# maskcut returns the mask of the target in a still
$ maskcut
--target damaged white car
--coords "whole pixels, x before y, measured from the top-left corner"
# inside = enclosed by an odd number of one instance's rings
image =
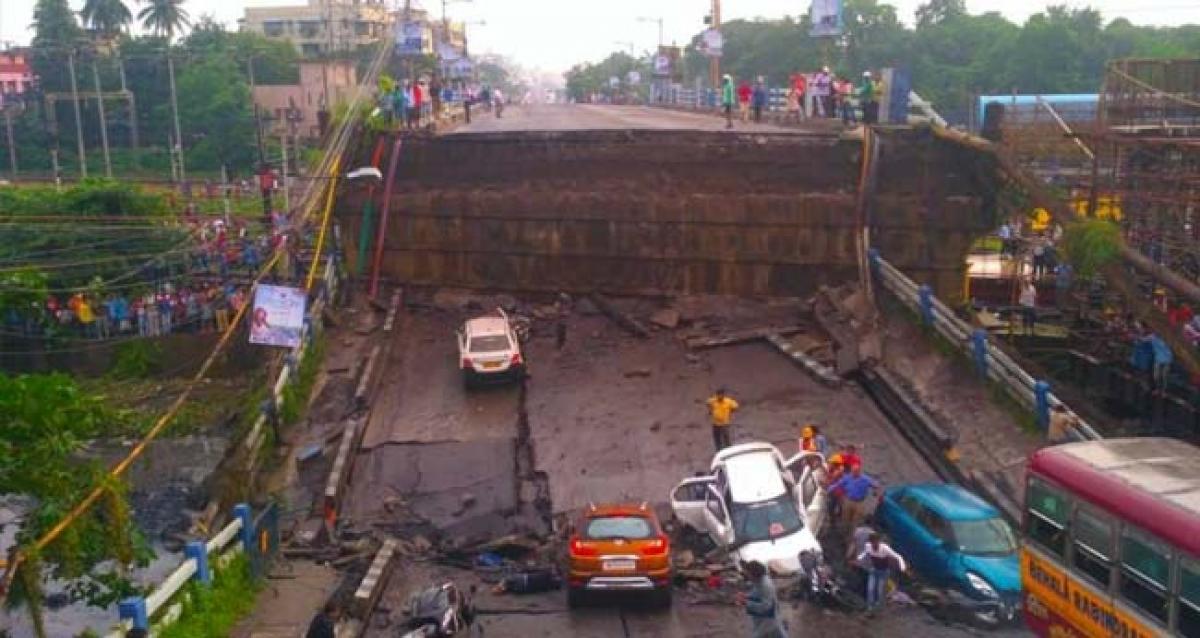
[[[824,460],[818,452],[800,453],[785,462],[778,449],[768,443],[746,443],[724,449],[713,458],[710,475],[688,478],[671,492],[671,504],[677,520],[707,535],[739,562],[757,561],[765,565],[773,574],[782,576],[795,574],[800,568],[800,553],[806,551],[822,554],[817,538],[826,522],[827,496],[817,480],[824,468]]]

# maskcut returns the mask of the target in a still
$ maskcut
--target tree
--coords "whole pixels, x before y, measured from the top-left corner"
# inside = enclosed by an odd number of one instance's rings
[[[209,166],[250,167],[255,159],[255,136],[251,94],[248,83],[242,74],[244,67],[228,55],[206,57],[183,68],[178,77],[180,118],[185,124],[183,134],[185,139],[191,138],[197,140],[189,150],[189,155],[195,163]]]
[[[968,15],[965,0],[932,0],[919,6],[915,12],[918,29],[937,25],[952,19],[958,18]]]
[[[95,31],[98,35],[108,38],[114,37],[122,33],[133,18],[132,13],[122,0],[87,0],[79,14],[85,24]]]
[[[65,61],[68,55],[84,38],[84,34],[66,0],[38,0],[34,12],[34,28],[32,65],[36,75],[40,78],[42,87],[51,90],[62,90],[70,83],[65,68]]]
[[[169,42],[178,34],[190,26],[190,16],[182,6],[184,0],[145,0],[147,6],[138,13],[138,19],[142,21],[143,27],[164,38]]]

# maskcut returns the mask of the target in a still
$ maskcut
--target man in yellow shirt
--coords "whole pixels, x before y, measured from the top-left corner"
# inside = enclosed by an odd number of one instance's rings
[[[720,388],[706,401],[712,423],[712,433],[714,445],[717,452],[732,445],[731,424],[733,413],[739,408],[739,404],[732,398],[727,396],[724,388]]]

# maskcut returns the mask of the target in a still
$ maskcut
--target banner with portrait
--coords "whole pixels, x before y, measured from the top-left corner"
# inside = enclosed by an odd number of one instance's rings
[[[843,11],[843,0],[812,0],[810,15],[812,26],[809,34],[814,37],[838,37],[842,35],[844,30]]]
[[[280,286],[260,285],[256,289],[250,322],[250,340],[252,344],[295,348],[301,344],[302,332],[305,319],[307,296],[304,289]]]

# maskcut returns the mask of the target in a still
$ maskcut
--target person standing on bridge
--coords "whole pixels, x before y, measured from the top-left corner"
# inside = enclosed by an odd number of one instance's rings
[[[752,88],[746,80],[742,80],[739,84],[737,91],[741,121],[746,124],[749,120],[750,114],[750,107],[752,95]]]
[[[725,74],[723,78],[722,91],[722,105],[726,119],[726,129],[733,129],[732,118],[732,111],[735,99],[735,90],[733,84],[733,80],[731,75]]]
[[[863,112],[863,121],[864,125],[878,124],[879,106],[876,84],[870,71],[864,71],[861,82],[858,87],[858,93]]]
[[[1023,320],[1023,325],[1026,335],[1032,336],[1035,332],[1037,312],[1036,310],[1037,296],[1037,291],[1031,279],[1026,279],[1019,294],[1018,303],[1021,309],[1021,316]]]
[[[903,558],[889,546],[881,541],[879,533],[872,533],[864,550],[858,557],[859,562],[868,568],[868,583],[866,595],[868,611],[874,611],[885,603],[886,586],[893,566],[901,573],[906,571],[907,567]]]
[[[755,123],[761,123],[763,110],[767,106],[768,98],[768,93],[763,76],[759,76],[754,86],[751,99],[754,118]]]
[[[724,388],[718,388],[713,396],[706,401],[712,423],[712,435],[715,449],[718,453],[723,449],[732,445],[732,438],[731,433],[733,413],[740,408],[739,403],[727,395]]]

